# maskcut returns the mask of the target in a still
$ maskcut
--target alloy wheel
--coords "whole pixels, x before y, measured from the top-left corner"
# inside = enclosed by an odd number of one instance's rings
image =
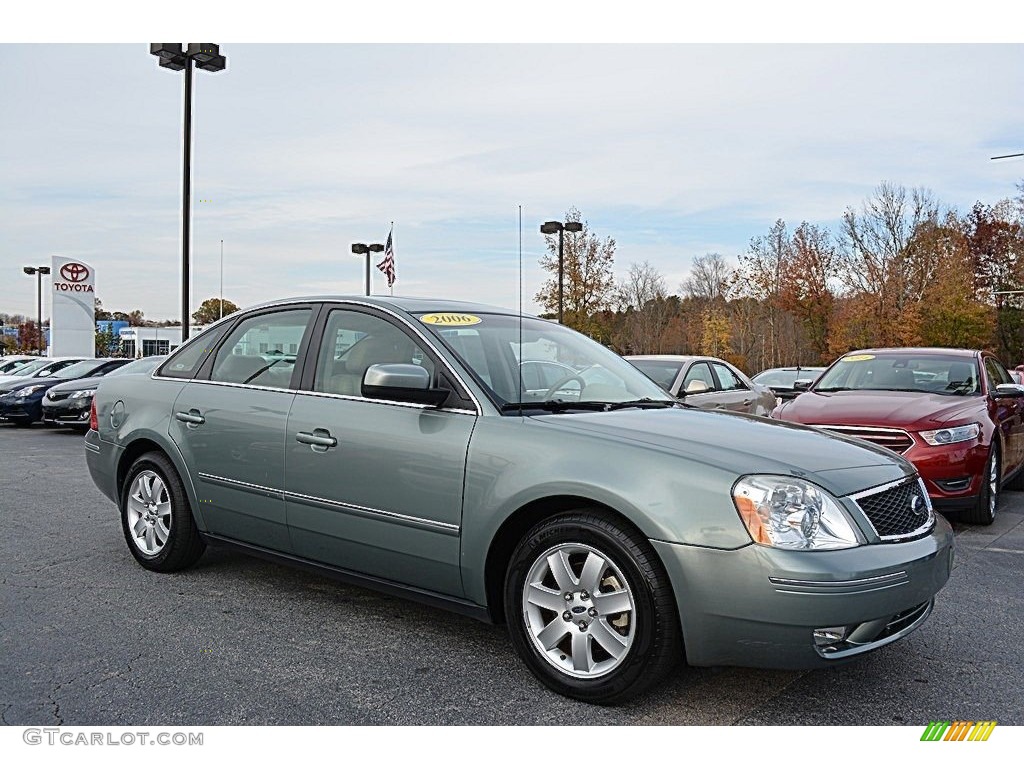
[[[168,540],[172,523],[172,510],[168,490],[162,478],[154,471],[146,469],[140,472],[133,480],[128,497],[127,511],[128,525],[133,543],[142,554],[149,556],[155,556],[161,552]]]

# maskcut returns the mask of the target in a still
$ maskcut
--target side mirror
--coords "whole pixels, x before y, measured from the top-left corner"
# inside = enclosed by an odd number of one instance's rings
[[[1024,386],[1016,384],[999,384],[991,395],[995,399],[1000,399],[1024,397]]]
[[[798,392],[802,392],[807,391],[810,387],[813,380],[809,379],[798,379],[794,381],[793,390]]]
[[[430,375],[422,366],[401,363],[371,365],[366,369],[361,386],[361,392],[364,397],[437,406],[441,405],[450,394],[448,389],[430,388]]]
[[[685,391],[680,392],[679,398],[684,398],[688,395],[702,394],[710,390],[710,388],[707,383],[698,379],[696,379],[687,384]]]

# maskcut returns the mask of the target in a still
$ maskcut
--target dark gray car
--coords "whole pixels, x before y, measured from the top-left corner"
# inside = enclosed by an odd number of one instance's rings
[[[684,657],[692,664],[823,668],[901,639],[924,622],[951,570],[952,534],[947,522],[934,515],[913,465],[887,450],[804,427],[686,408],[614,353],[564,326],[490,307],[455,302],[375,297],[315,297],[267,304],[227,317],[181,347],[152,375],[111,377],[99,387],[85,449],[95,484],[119,506],[126,544],[140,565],[158,572],[191,567],[209,544],[228,546],[509,626],[513,643],[532,672],[555,691],[591,702],[623,701],[659,681]]]

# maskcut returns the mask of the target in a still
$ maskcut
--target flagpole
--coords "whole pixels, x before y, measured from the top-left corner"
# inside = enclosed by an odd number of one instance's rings
[[[389,280],[389,295],[393,297],[393,282]],[[394,221],[392,220],[390,225],[389,238],[393,235],[393,231]],[[393,257],[393,249],[392,251],[392,259]]]

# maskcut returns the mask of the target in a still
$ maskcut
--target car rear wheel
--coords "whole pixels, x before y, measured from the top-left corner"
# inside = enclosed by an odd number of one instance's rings
[[[535,676],[557,693],[592,703],[612,703],[636,696],[667,675],[681,657],[681,634],[674,596],[663,567],[643,535],[599,510],[576,510],[542,522],[529,531],[512,554],[505,585],[505,604],[513,645]]]
[[[194,564],[203,553],[205,546],[195,525],[183,485],[173,465],[162,453],[151,452],[140,457],[132,464],[121,490],[121,516],[123,532],[131,553],[144,568],[159,572],[170,572],[182,570]]]
[[[994,443],[990,450],[988,460],[983,471],[982,488],[975,506],[960,516],[963,522],[982,525],[991,525],[995,518],[1000,487],[1000,456],[998,446]]]

